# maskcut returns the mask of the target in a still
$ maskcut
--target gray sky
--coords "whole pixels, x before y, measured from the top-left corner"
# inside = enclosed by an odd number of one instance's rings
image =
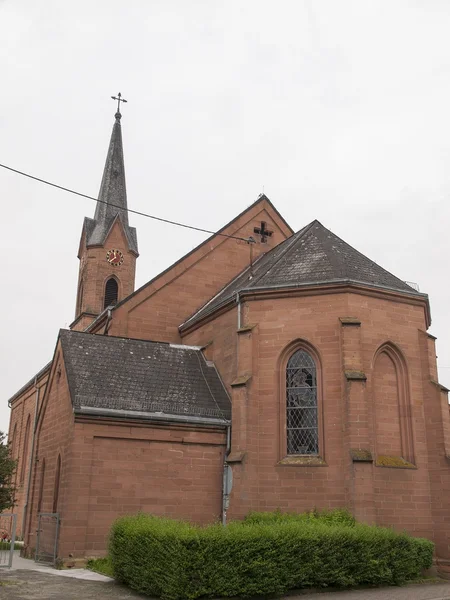
[[[430,330],[437,337],[441,382],[450,383],[449,295],[450,137],[450,5],[449,1],[243,0],[79,0],[75,4],[53,0],[0,0],[0,162],[93,196],[97,196],[116,106],[109,97],[119,91],[128,99],[122,118],[129,208],[216,230],[254,201],[263,190],[296,231],[316,217],[340,237],[402,279],[418,283],[421,291],[430,294],[433,324]],[[77,250],[84,216],[93,216],[95,203],[0,170],[2,228],[0,313],[3,319],[0,354],[0,430],[8,427],[7,399],[52,357],[59,327],[67,327],[74,317],[78,267]],[[130,223],[137,227],[140,250],[136,283],[138,287],[202,241],[207,236],[131,215]]]

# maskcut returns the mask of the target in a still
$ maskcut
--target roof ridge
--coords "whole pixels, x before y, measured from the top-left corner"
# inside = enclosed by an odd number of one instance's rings
[[[80,331],[61,328],[58,336],[70,334],[77,334],[86,336],[96,336],[96,337],[104,340],[108,339],[110,340],[114,339],[126,341],[137,342],[141,342],[147,344],[153,344],[164,345],[173,347],[185,350],[193,350],[197,352],[201,352],[201,346],[196,351],[193,346],[185,344],[179,343],[145,339],[139,338],[135,338],[123,336],[109,335],[100,335],[84,331]]]

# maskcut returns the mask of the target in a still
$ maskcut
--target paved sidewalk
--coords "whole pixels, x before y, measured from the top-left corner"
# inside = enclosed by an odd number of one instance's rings
[[[125,587],[116,583],[110,578],[84,569],[58,570],[38,565],[31,560],[21,559],[18,555],[14,557],[13,569],[0,569],[0,600],[129,600],[146,598]],[[308,593],[287,596],[284,600],[450,600],[450,580],[436,583],[411,585],[404,587],[396,587],[338,592]]]
[[[423,584],[416,584],[403,587],[394,587],[360,590],[337,592],[332,592],[309,594],[304,594],[287,597],[287,600],[386,600],[450,600],[450,581],[445,581],[441,583]]]
[[[112,582],[111,578],[95,572],[85,569],[76,569],[58,570],[51,567],[42,565],[33,561],[35,560],[21,558],[19,552],[14,552],[13,565],[10,571],[23,570],[30,570],[48,574],[93,581]]]

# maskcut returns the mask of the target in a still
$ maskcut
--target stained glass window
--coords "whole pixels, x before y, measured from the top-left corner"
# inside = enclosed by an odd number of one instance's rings
[[[286,402],[287,454],[318,455],[318,416],[316,364],[312,356],[303,349],[296,351],[289,359],[286,369]]]

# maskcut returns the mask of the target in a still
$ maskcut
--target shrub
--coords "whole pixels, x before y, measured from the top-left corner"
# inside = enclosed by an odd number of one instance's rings
[[[356,521],[349,511],[345,509],[339,509],[318,511],[316,509],[303,513],[284,513],[278,510],[273,512],[252,512],[244,518],[244,523],[249,524],[259,523],[260,524],[277,524],[281,522],[320,522],[324,524],[331,525],[354,526]]]
[[[431,542],[396,533],[388,529],[355,524],[347,525],[335,525],[325,518],[301,518],[295,515],[284,517],[277,513],[271,518],[262,512],[263,516],[251,515],[243,522],[232,522],[225,528],[219,525],[213,525],[202,528],[186,523],[143,514],[119,519],[113,526],[110,539],[110,555],[115,577],[141,593],[169,600],[176,600],[181,598],[251,596],[270,594],[280,595],[291,589],[313,587],[400,584],[420,576],[422,570],[431,566],[433,547]]]

